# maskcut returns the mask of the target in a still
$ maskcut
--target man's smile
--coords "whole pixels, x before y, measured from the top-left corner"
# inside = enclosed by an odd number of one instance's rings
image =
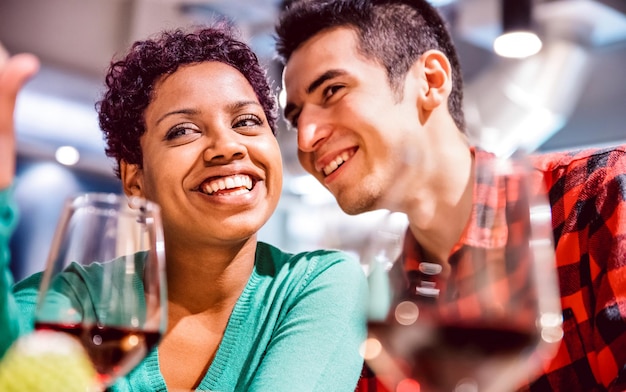
[[[348,161],[355,154],[355,150],[351,149],[351,150],[344,151],[338,155],[320,169],[317,170],[321,172],[325,175],[323,176],[328,176],[338,169],[341,165]]]

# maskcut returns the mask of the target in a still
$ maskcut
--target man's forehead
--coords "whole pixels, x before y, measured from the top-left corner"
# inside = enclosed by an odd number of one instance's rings
[[[298,88],[305,86],[312,82],[316,77],[330,69],[337,68],[341,68],[344,61],[351,58],[354,59],[354,54],[356,51],[356,34],[352,29],[344,27],[339,27],[320,32],[306,41],[293,52],[283,71],[282,85],[289,88],[298,83]]]
[[[309,38],[298,46],[291,55],[290,62],[296,57],[306,57],[312,55],[324,55],[331,56],[334,54],[342,54],[341,50],[355,51],[358,43],[358,37],[356,31],[352,28],[344,26],[339,26],[322,30]]]

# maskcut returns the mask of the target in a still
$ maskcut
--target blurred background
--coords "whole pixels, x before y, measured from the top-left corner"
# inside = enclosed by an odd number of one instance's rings
[[[119,182],[113,175],[111,163],[104,154],[94,106],[101,93],[104,73],[112,57],[125,51],[130,43],[153,34],[161,29],[207,22],[218,16],[226,16],[234,21],[265,64],[278,93],[281,69],[274,57],[273,27],[282,1],[276,0],[0,0],[0,40],[11,53],[32,52],[42,59],[42,69],[19,96],[17,111],[18,161],[15,191],[22,218],[11,242],[13,272],[17,280],[42,268],[63,200],[70,195],[83,191],[121,192]],[[626,119],[626,3],[622,0],[590,0],[528,1],[532,30],[542,39],[543,47],[539,53],[524,59],[503,58],[493,52],[493,41],[507,27],[503,20],[529,20],[524,7],[505,12],[507,0],[432,0],[448,21],[460,55],[466,86],[466,112],[470,136],[478,142],[505,150],[510,146],[521,143],[529,150],[548,151],[626,143],[626,132],[623,125]],[[295,133],[281,123],[278,135],[286,164],[283,196],[277,212],[260,234],[260,238],[289,250],[296,251],[322,246],[357,250],[381,215],[378,211],[353,218],[340,212],[331,195],[300,168],[296,155]]]

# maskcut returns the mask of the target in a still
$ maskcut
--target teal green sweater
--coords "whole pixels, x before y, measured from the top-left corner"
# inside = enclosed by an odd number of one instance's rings
[[[362,366],[362,358],[357,350],[366,336],[366,280],[359,264],[342,253],[335,251],[320,251],[290,254],[264,243],[258,242],[255,267],[243,292],[234,308],[215,358],[197,387],[198,391],[326,391],[332,392],[354,391]],[[35,274],[14,286],[8,266],[9,261],[8,242],[16,220],[16,209],[11,203],[9,191],[0,191],[0,354],[4,352],[18,336],[32,331],[32,317],[41,274]],[[112,387],[110,391],[167,391],[159,366],[158,347],[136,368]]]

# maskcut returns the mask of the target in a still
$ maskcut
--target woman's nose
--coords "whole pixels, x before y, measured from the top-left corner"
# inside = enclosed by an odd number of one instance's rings
[[[214,132],[209,136],[210,142],[203,152],[205,161],[209,162],[216,161],[220,162],[241,159],[247,154],[247,148],[241,141],[239,137],[240,135],[231,129],[226,129],[218,132]]]

